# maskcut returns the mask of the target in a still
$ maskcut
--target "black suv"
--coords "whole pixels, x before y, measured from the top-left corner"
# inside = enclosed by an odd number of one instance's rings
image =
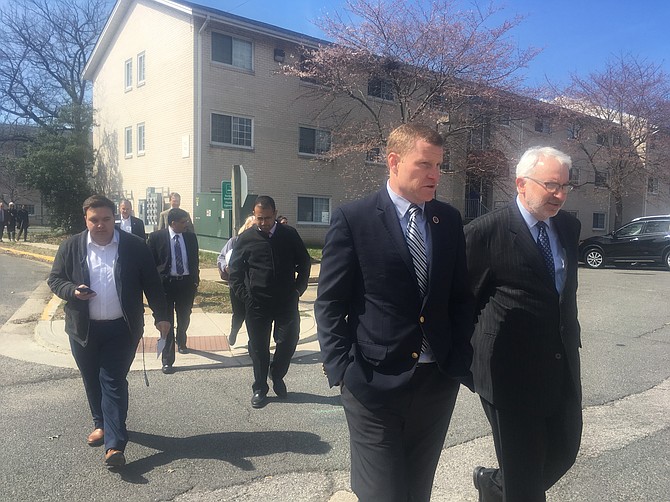
[[[579,246],[579,252],[582,260],[589,268],[601,268],[607,264],[646,263],[660,263],[670,270],[670,214],[661,216],[649,216],[636,218],[626,225],[607,235],[590,237],[581,242]]]

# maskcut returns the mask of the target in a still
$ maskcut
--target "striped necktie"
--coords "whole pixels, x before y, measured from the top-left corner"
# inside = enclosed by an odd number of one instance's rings
[[[412,258],[418,284],[422,298],[426,295],[428,283],[428,267],[425,243],[418,227],[417,218],[421,210],[417,205],[411,204],[408,210],[409,214],[409,219],[407,229],[407,242]]]
[[[182,252],[179,236],[178,234],[174,236],[175,244],[175,262],[177,274],[180,276],[184,274],[184,268]]]

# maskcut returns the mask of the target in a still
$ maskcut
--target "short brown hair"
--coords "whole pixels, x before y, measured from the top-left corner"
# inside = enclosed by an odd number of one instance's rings
[[[387,154],[393,152],[401,156],[407,153],[413,149],[417,140],[423,140],[432,145],[442,147],[444,142],[442,136],[433,128],[423,124],[413,123],[408,123],[400,126],[393,130],[389,135],[387,141],[386,150]]]
[[[102,195],[97,194],[89,197],[84,201],[83,206],[83,211],[84,215],[86,215],[88,208],[95,208],[108,207],[115,215],[116,205],[111,200],[106,197]]]

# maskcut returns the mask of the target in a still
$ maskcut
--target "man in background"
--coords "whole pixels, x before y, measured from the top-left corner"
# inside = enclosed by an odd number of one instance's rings
[[[272,380],[274,393],[282,399],[287,397],[287,389],[284,380],[299,339],[300,321],[298,309],[298,298],[306,291],[311,265],[311,259],[303,242],[296,230],[291,226],[279,224],[276,220],[277,213],[274,200],[267,196],[258,196],[254,206],[254,226],[238,236],[229,266],[229,281],[235,295],[246,303],[245,319],[249,341],[249,353],[253,364],[254,378],[251,403],[253,408],[261,408],[267,403],[268,383],[268,373]],[[273,323],[276,348],[271,362],[270,356],[270,339]]]
[[[132,203],[126,199],[122,199],[119,204],[120,218],[115,223],[119,229],[137,236],[144,240],[146,240],[145,226],[142,220],[132,215]]]
[[[169,199],[170,207],[160,213],[159,218],[158,225],[158,229],[161,230],[166,228],[170,225],[167,220],[167,216],[170,209],[180,208],[181,197],[179,193],[175,192],[172,192]],[[194,232],[194,226],[191,219],[190,215],[186,212],[188,219],[185,231],[190,232]]]
[[[175,345],[180,354],[188,354],[187,339],[187,333],[195,295],[200,281],[199,272],[199,251],[197,238],[194,233],[185,231],[189,220],[187,211],[177,208],[173,208],[167,213],[168,228],[152,232],[149,237],[148,244],[162,282],[168,305],[168,311],[171,318],[172,326],[167,336],[166,344],[162,352],[162,372],[169,375],[174,372],[173,365],[175,361]]]
[[[23,235],[24,242],[27,241],[27,235],[29,224],[29,214],[24,204],[21,204],[17,212],[17,227],[19,230],[17,237],[17,240],[20,240]]]

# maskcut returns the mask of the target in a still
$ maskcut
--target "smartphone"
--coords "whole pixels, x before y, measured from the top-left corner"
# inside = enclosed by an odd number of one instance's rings
[[[88,287],[77,287],[76,290],[82,293],[87,294],[91,294],[95,293],[93,290]]]

